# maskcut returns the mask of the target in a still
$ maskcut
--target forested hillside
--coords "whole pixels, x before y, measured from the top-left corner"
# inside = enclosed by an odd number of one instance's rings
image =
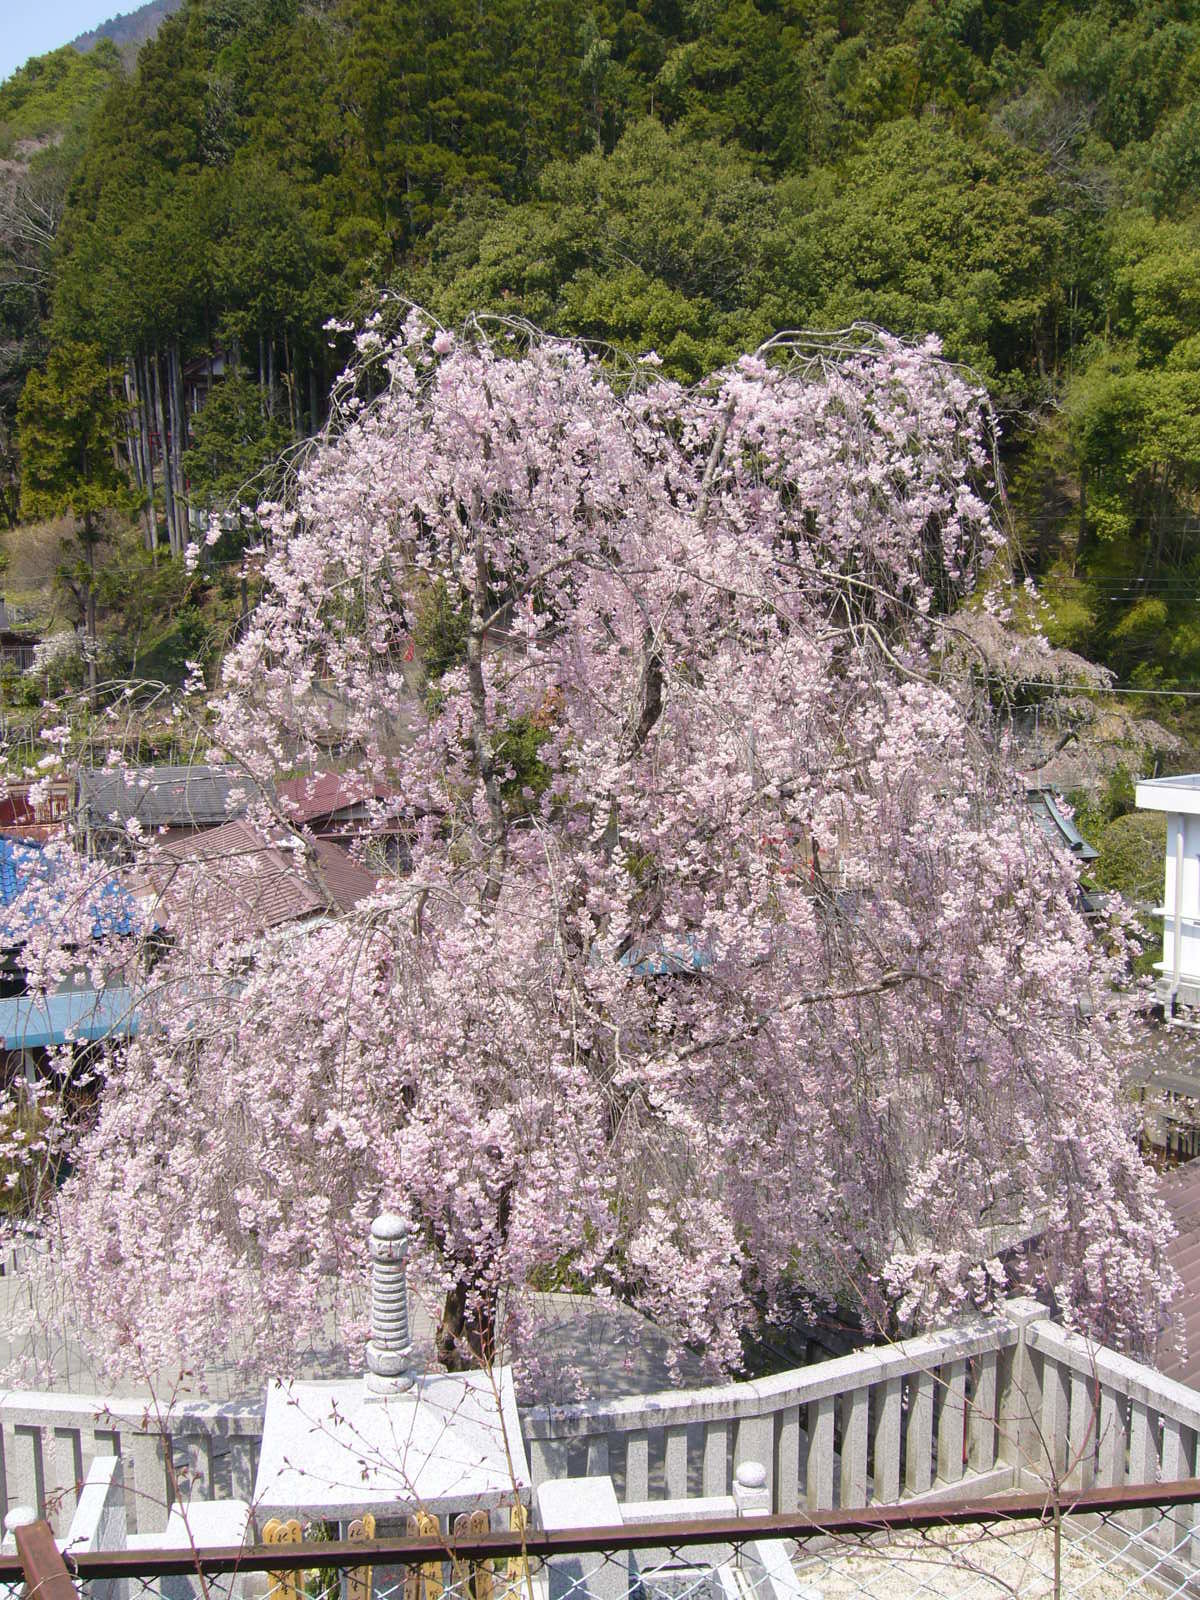
[[[0,518],[15,523],[18,507],[14,427],[18,398],[30,370],[45,360],[48,348],[54,245],[72,174],[85,152],[87,131],[99,103],[121,73],[119,55],[107,41],[86,57],[68,47],[33,60],[0,86]]]
[[[91,50],[104,38],[116,45],[123,58],[132,64],[141,45],[154,36],[165,17],[173,14],[180,9],[184,0],[148,0],[148,3],[126,13],[119,13],[96,28],[80,35],[71,43],[80,52]]]
[[[19,195],[9,194],[0,233],[4,369],[0,439],[25,438],[20,485],[4,506],[8,520],[79,508],[77,444],[65,417],[107,394],[113,449],[130,474],[130,490],[100,488],[87,504],[139,522],[143,544],[183,550],[190,510],[222,505],[282,446],[321,423],[328,386],[346,351],[325,325],[360,316],[386,285],[448,318],[486,307],[660,357],[670,372],[692,379],[780,327],[837,327],[862,317],[906,335],[934,334],[985,378],[1004,420],[1016,566],[1039,579],[1049,637],[1110,665],[1124,683],[1155,689],[1200,683],[1200,3],[1033,4],[1031,0],[782,0],[608,0],[585,9],[562,0],[187,0],[125,74],[110,48],[42,57],[0,88],[0,137],[33,175],[46,162],[66,199],[30,232]],[[88,533],[101,576],[121,541]],[[17,382],[34,362],[43,367],[17,415]],[[116,572],[107,604],[118,610],[132,583]]]

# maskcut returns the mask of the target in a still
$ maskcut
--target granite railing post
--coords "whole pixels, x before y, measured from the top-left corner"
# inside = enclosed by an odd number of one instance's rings
[[[748,1583],[760,1600],[821,1600],[820,1590],[799,1584],[785,1540],[778,1538],[766,1538],[753,1541],[736,1549],[733,1565],[744,1573],[741,1585]],[[772,1492],[765,1465],[755,1460],[745,1460],[738,1464],[734,1472],[733,1496],[738,1516],[756,1516],[770,1513]],[[744,1594],[744,1586],[735,1586],[731,1593]]]
[[[1015,1488],[1021,1488],[1022,1473],[1038,1472],[1040,1482],[1047,1465],[1041,1435],[1042,1393],[1040,1362],[1035,1356],[1027,1336],[1030,1325],[1048,1316],[1047,1308],[1031,1296],[1009,1299],[1003,1307],[1005,1320],[1017,1330],[1017,1343],[1006,1353],[997,1398],[997,1456],[1013,1468]]]
[[[772,1512],[771,1493],[765,1465],[759,1461],[747,1460],[739,1463],[734,1471],[733,1495],[738,1515],[764,1515]]]
[[[18,1553],[15,1536],[17,1528],[30,1526],[38,1520],[38,1513],[31,1505],[14,1505],[4,1518],[4,1536],[0,1546],[0,1551],[8,1556]],[[0,1600],[25,1600],[25,1586],[23,1582],[9,1584],[0,1584]]]
[[[12,1507],[4,1517],[4,1537],[0,1548],[5,1553],[15,1553],[17,1548],[15,1538],[15,1532],[18,1527],[30,1526],[38,1520],[38,1513],[33,1506],[19,1504]]]
[[[535,1491],[538,1519],[546,1532],[619,1525],[624,1520],[610,1476],[545,1481]],[[630,1600],[632,1556],[624,1552],[606,1557],[601,1550],[588,1553],[556,1556],[547,1560],[548,1600]]]
[[[766,1515],[772,1511],[771,1494],[765,1465],[759,1461],[745,1460],[736,1465],[734,1472],[733,1489],[733,1498],[738,1516]],[[735,1566],[742,1567],[746,1565],[748,1553],[744,1547],[739,1547],[735,1555]]]

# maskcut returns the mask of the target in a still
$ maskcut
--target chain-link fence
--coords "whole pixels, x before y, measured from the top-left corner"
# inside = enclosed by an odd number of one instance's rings
[[[18,1530],[18,1557],[0,1557],[0,1593],[16,1594],[21,1583],[34,1600],[483,1600],[933,1600],[1120,1600],[1126,1596],[1200,1596],[1200,1479],[1181,1483],[1053,1498],[1010,1496],[990,1502],[901,1505],[819,1517],[741,1516],[548,1532],[524,1526],[521,1512],[380,1517],[373,1539],[370,1518],[350,1525],[351,1539],[337,1539],[338,1525],[272,1523],[262,1533],[279,1542],[213,1549],[188,1536],[173,1549],[128,1549],[62,1557],[45,1522]]]
[[[1127,1513],[1055,1517],[1036,1523],[1018,1521],[892,1532],[853,1540],[844,1535],[826,1545],[810,1544],[799,1547],[792,1562],[805,1600],[933,1600],[992,1600],[1001,1596],[1019,1596],[1034,1600],[1119,1600],[1123,1596],[1199,1594],[1192,1529],[1178,1526],[1177,1513],[1160,1508],[1139,1516],[1140,1527],[1130,1527]]]

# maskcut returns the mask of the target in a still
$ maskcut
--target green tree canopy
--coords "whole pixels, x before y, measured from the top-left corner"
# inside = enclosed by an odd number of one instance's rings
[[[778,230],[771,248],[771,276],[762,284],[770,322],[839,328],[860,317],[908,335],[940,333],[949,354],[972,363],[1009,393],[1026,394],[1049,365],[1059,293],[1054,266],[1063,235],[1051,208],[1052,190],[1042,159],[1004,140],[969,140],[942,120],[905,118],[882,126],[839,168],[780,184]]]
[[[117,456],[120,409],[108,371],[96,346],[62,343],[52,350],[45,369],[29,374],[18,406],[18,445],[21,462],[21,511],[28,518],[72,516],[81,550],[76,560],[65,560],[58,569],[58,582],[72,594],[86,619],[89,637],[89,680],[94,703],[96,691],[97,626],[96,607],[96,549],[104,513],[132,515],[135,502]]]
[[[112,391],[110,375],[96,346],[62,343],[52,351],[44,370],[31,373],[23,390],[18,411],[18,438],[22,470],[21,510],[30,519],[72,515],[90,531],[103,511],[129,509],[128,484],[125,474],[115,463],[115,447],[120,424],[120,407]]]
[[[289,431],[280,421],[264,416],[260,390],[241,373],[231,373],[218,382],[192,423],[192,446],[184,453],[183,464],[190,483],[193,503],[219,510],[246,499],[269,498],[273,485],[260,476],[280,457],[290,439]]]
[[[91,51],[83,54],[69,45],[30,60],[0,84],[0,155],[8,154],[18,142],[58,137],[63,131],[85,122],[122,72],[119,53],[111,41],[104,39]]]
[[[745,153],[646,120],[629,129],[610,156],[596,153],[547,168],[534,200],[515,208],[475,206],[434,232],[425,269],[400,282],[453,320],[476,308],[516,312],[547,328],[571,332],[637,352],[656,350],[674,374],[694,379],[770,329],[752,308],[763,248],[775,215],[774,187]]]

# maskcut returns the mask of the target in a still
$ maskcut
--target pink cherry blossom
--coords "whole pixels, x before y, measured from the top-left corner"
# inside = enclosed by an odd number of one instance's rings
[[[529,1338],[532,1290],[585,1287],[635,1303],[722,1371],[737,1367],[741,1335],[756,1319],[832,1302],[893,1333],[994,1304],[1019,1280],[1010,1244],[1037,1235],[1028,1281],[1078,1325],[1136,1351],[1157,1338],[1171,1286],[1161,1258],[1169,1227],[1134,1143],[1118,1065],[1129,1025],[1120,938],[1098,939],[1077,910],[1072,866],[1046,849],[996,741],[937,680],[939,630],[1000,541],[989,507],[990,422],[983,397],[928,344],[915,349],[882,335],[776,341],[692,391],[666,381],[646,361],[610,369],[581,347],[475,321],[451,338],[414,313],[391,345],[376,330],[340,392],[353,398],[269,522],[266,594],[227,663],[209,727],[215,748],[259,779],[337,764],[386,788],[376,821],[403,820],[411,856],[363,906],[278,939],[235,941],[202,925],[144,975],[143,1029],[108,1065],[97,1120],[83,1131],[57,1213],[56,1266],[74,1282],[78,1323],[109,1368],[203,1362],[224,1351],[255,1372],[290,1370],[333,1320],[361,1336],[348,1287],[363,1282],[368,1219],[384,1205],[413,1224],[416,1276],[443,1309],[437,1353],[450,1365],[486,1356],[504,1334]],[[420,701],[408,672],[418,596],[435,577],[465,620],[466,650]],[[152,874],[155,843],[135,842],[139,872]],[[316,872],[297,827],[297,871]]]

